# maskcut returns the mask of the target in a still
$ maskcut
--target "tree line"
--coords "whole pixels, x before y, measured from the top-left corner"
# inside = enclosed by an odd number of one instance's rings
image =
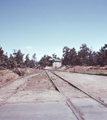
[[[82,44],[79,51],[77,53],[75,48],[70,49],[70,48],[66,46],[63,48],[63,52],[62,65],[81,65],[94,66],[98,65],[103,66],[107,65],[107,44],[106,44],[102,47],[101,48],[98,52],[92,51],[92,50],[88,48],[86,44]]]
[[[13,54],[10,54],[9,58],[7,54],[8,53],[4,54],[4,50],[3,50],[1,46],[0,48],[0,67],[3,68],[8,68],[9,69],[17,67],[23,68],[26,67],[35,68],[36,66],[36,61],[35,63],[36,58],[36,54],[33,54],[32,59],[29,58],[29,54],[28,53],[25,58],[24,60],[24,55],[21,51],[21,50],[16,51],[18,50],[14,50]]]
[[[93,51],[87,47],[87,45],[86,44],[82,44],[80,47],[80,49],[77,53],[75,48],[70,48],[66,46],[63,48],[63,52],[62,59],[61,59],[55,54],[56,53],[52,54],[52,57],[48,55],[44,55],[40,60],[39,62],[36,62],[36,54],[37,53],[33,54],[32,59],[29,58],[29,54],[26,55],[24,59],[24,54],[20,51],[22,50],[14,50],[13,54],[9,54],[11,55],[9,57],[6,53],[5,55],[4,52],[2,48],[1,46],[0,48],[0,67],[11,69],[12,68],[18,67],[22,68],[27,67],[33,68],[37,67],[36,65],[38,64],[43,67],[48,66],[52,66],[52,64],[56,58],[58,61],[58,59],[62,61],[62,65],[71,65],[73,66],[78,65],[83,66],[81,65],[94,66],[98,65],[103,66],[107,65],[107,44],[106,44],[102,47],[101,48],[98,52]]]

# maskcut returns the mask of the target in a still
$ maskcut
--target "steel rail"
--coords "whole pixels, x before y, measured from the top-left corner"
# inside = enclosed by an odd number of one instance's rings
[[[70,104],[65,97],[61,91],[58,87],[50,77],[48,73],[45,71],[47,75],[54,85],[56,89],[62,96],[66,102],[67,104],[75,115],[78,120],[82,120],[81,119],[77,114]]]
[[[18,78],[5,83],[1,85],[0,84],[0,88],[1,88],[13,82],[22,78],[24,78],[22,77],[20,78]]]
[[[76,86],[70,82],[63,78],[57,74],[53,72],[50,73],[52,73],[58,77],[72,86],[82,92],[87,95],[93,99],[106,107],[107,107],[107,104],[97,99],[91,95],[80,88]]]
[[[10,81],[5,83],[1,85],[0,84],[0,88],[1,88],[15,81],[23,78],[31,75],[34,75],[35,73],[32,74],[24,76],[21,77]]]
[[[29,77],[23,84],[10,95],[0,106],[1,107],[6,104],[7,100],[11,97],[23,87],[29,80]],[[39,73],[34,76],[40,75],[40,73]]]

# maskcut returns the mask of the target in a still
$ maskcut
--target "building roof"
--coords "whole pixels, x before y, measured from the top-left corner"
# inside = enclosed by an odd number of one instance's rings
[[[48,59],[51,61],[58,62],[62,62],[61,61],[60,59],[50,58]]]

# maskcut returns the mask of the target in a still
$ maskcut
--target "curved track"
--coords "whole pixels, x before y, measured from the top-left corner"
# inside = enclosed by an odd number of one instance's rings
[[[19,78],[9,81],[1,85],[0,84],[0,88],[5,87],[7,85],[8,85],[13,82],[19,80],[28,76],[31,76],[29,75],[25,75],[27,76],[23,76]],[[33,75],[32,73],[31,75]]]
[[[28,82],[31,77],[36,76],[41,74],[39,73],[35,74],[33,74],[23,77],[22,78],[13,80],[1,86],[0,89],[1,89],[0,94],[1,95],[0,98],[0,107],[5,104],[6,104],[7,100],[11,97],[17,92]]]
[[[52,73],[60,78],[64,81],[68,83],[68,84],[82,92],[91,98],[95,100],[106,107],[107,107],[107,104],[99,100],[91,95],[85,91],[81,89],[67,80],[57,74],[53,72],[50,73]]]
[[[62,96],[66,102],[67,104],[75,115],[77,119],[77,120],[81,120],[81,118],[74,109],[71,105],[70,103],[61,91],[60,89],[55,83],[52,79],[46,71],[46,73],[47,75],[52,82],[56,89]]]
[[[54,85],[56,89],[56,91],[57,89],[59,93],[60,91],[60,93],[63,97],[70,108],[73,112],[77,118],[79,120],[83,119],[82,118],[81,115],[77,114],[80,112],[76,111],[75,110],[74,108],[76,107],[72,105],[69,101],[70,98],[66,97],[66,89],[64,94],[64,89],[62,89],[61,84],[63,87],[63,83],[64,82],[66,83],[66,86],[64,86],[65,87],[69,85],[71,87],[75,89],[75,90],[80,92],[85,95],[85,97],[89,98],[87,99],[92,99],[99,103],[105,107],[107,107],[107,104],[97,99],[91,95],[89,94],[85,91],[81,89],[67,80],[55,73],[51,71],[47,71],[49,72],[46,72],[48,76]],[[57,77],[60,78],[58,80],[56,80],[52,78],[52,74]],[[59,85],[57,81],[59,80],[60,79],[60,83],[61,81],[63,81],[62,83],[59,84],[61,85]],[[77,96],[78,98],[78,93]],[[61,90],[60,88],[61,86]]]

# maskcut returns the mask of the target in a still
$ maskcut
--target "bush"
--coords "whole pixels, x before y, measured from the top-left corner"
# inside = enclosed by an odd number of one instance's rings
[[[23,71],[21,71],[21,75],[19,76],[24,76],[25,74],[25,72]]]

